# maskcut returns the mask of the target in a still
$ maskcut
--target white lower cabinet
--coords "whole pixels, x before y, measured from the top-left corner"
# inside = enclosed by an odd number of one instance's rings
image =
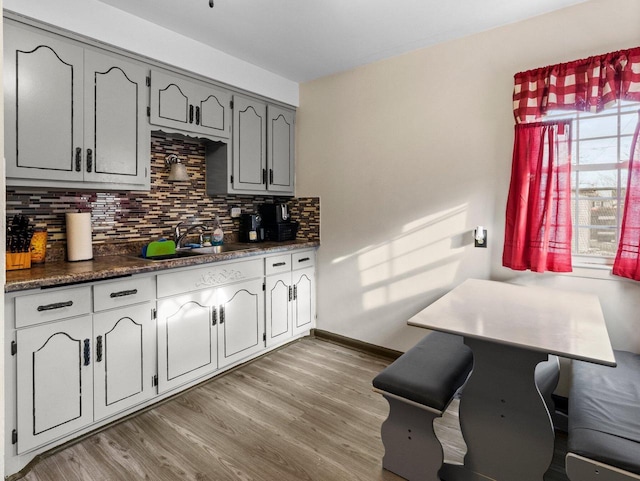
[[[218,341],[218,357],[221,368],[264,350],[264,295],[262,278],[250,281],[223,287],[217,289],[217,296],[219,308]]]
[[[272,256],[265,258],[266,283],[265,281],[266,301],[266,346],[273,346],[285,342],[292,337],[307,332],[315,326],[315,258],[314,251],[304,251],[300,253]]]
[[[292,298],[293,308],[293,336],[307,331],[315,326],[315,272],[313,266],[302,270],[292,271],[292,278],[293,294]]]
[[[5,299],[5,335],[14,341],[6,355],[6,426],[15,446],[8,445],[6,455],[12,470],[20,469],[38,453],[69,440],[75,435],[131,412],[138,406],[148,405],[158,396],[165,396],[231,365],[253,358],[272,346],[280,345],[315,327],[315,250],[228,262],[217,262],[194,267],[75,286],[6,294]]]
[[[158,335],[158,391],[161,393],[214,371],[217,367],[217,333],[215,313],[216,300],[214,288],[200,291],[159,300],[157,305],[158,319],[157,329]]]
[[[94,420],[97,421],[152,398],[155,394],[156,351],[155,347],[156,337],[155,323],[151,315],[151,302],[144,303],[94,314],[93,322],[94,338]]]
[[[92,320],[90,315],[78,317],[20,330],[16,334],[17,346],[17,392],[18,414],[17,418],[18,446],[18,453],[24,452],[88,425],[93,422],[93,367],[91,359]]]
[[[161,393],[211,373],[217,369],[248,357],[264,349],[264,296],[262,279],[255,279],[221,287],[212,288],[158,300],[158,391]]]

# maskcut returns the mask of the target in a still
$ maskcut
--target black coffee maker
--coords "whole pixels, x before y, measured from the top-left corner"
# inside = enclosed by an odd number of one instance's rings
[[[264,227],[265,239],[272,241],[280,241],[295,240],[298,228],[298,222],[292,221],[287,204],[281,203],[276,203],[272,204],[263,204],[259,206],[259,211],[262,218],[262,226]]]
[[[241,214],[240,221],[239,238],[240,242],[261,242],[265,240],[265,234],[264,229],[262,226],[262,220],[260,215],[256,214]]]

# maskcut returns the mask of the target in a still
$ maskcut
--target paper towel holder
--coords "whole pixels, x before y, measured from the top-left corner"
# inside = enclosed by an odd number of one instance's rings
[[[168,178],[169,181],[189,181],[190,179],[186,170],[186,166],[185,165],[176,154],[171,154],[165,157],[165,166],[170,169],[170,172]]]

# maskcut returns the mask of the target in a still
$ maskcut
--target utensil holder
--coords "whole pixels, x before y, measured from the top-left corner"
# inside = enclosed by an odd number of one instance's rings
[[[6,253],[6,270],[8,271],[12,270],[27,269],[31,267],[31,252],[20,252],[18,253]]]

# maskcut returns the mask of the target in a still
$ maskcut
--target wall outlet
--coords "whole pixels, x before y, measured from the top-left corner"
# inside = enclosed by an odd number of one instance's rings
[[[241,208],[239,207],[235,207],[231,208],[231,214],[230,214],[232,218],[236,218],[240,217],[241,213]]]

